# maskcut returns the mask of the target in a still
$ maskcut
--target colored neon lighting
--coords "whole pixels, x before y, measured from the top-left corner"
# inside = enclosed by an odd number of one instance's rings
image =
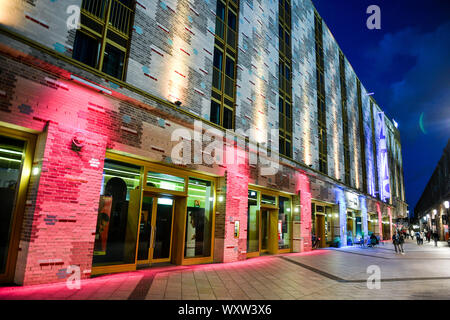
[[[112,91],[111,91],[100,86],[96,84],[89,81],[83,79],[72,74],[71,75],[71,79],[86,86],[90,87],[94,89],[110,95],[112,95]]]

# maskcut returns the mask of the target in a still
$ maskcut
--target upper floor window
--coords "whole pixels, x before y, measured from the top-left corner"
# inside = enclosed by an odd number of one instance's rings
[[[81,28],[76,31],[73,52],[73,58],[81,62],[120,80],[124,80],[125,74],[126,59],[128,51],[132,23],[134,12],[135,0],[83,0],[81,7]]]

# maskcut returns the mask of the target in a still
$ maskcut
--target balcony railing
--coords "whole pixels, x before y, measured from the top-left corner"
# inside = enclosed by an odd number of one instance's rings
[[[130,24],[133,10],[124,5],[116,0],[112,0],[111,6],[111,10],[110,17],[109,21],[110,25],[119,31],[127,35],[129,34]]]
[[[109,26],[110,26],[117,31],[127,36],[128,36],[130,30],[130,26],[133,10],[120,2],[116,0],[84,0],[82,3],[82,10],[86,13],[99,19],[105,21],[108,8],[110,8],[109,19]]]
[[[82,3],[82,9],[88,13],[102,20],[104,20],[106,11],[107,10],[108,0],[83,0]]]

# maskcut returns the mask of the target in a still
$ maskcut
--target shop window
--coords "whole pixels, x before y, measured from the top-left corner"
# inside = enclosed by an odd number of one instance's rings
[[[259,210],[258,201],[258,191],[248,190],[248,207],[247,230],[247,252],[259,252],[259,219],[258,208]]]
[[[0,201],[2,209],[0,216],[0,274],[5,273],[11,236],[11,230],[15,205],[21,174],[24,156],[25,146],[25,141],[15,139],[3,136],[0,136]]]
[[[211,256],[212,225],[214,201],[214,186],[212,182],[193,178],[189,178],[188,190],[187,207],[185,246],[185,258],[202,257],[207,257]]]
[[[279,196],[279,203],[278,226],[278,249],[288,249],[290,248],[292,233],[292,225],[291,221],[292,217],[291,206],[291,199],[289,198]]]
[[[132,165],[113,160],[106,159],[104,165],[103,178],[98,213],[96,233],[95,238],[93,262],[93,266],[120,264],[131,264],[135,263],[136,244],[140,203],[140,176],[141,168],[137,166]]]
[[[184,178],[162,173],[152,172],[148,171],[147,174],[147,179],[146,186],[150,187],[167,190],[175,191],[184,192],[185,188],[185,180]]]

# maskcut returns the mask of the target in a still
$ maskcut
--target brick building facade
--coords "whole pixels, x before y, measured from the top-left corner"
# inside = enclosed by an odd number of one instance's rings
[[[392,222],[406,215],[400,137],[399,132],[359,81],[349,62],[339,63],[340,49],[326,25],[314,23],[319,17],[310,0],[259,1],[209,0],[69,1],[3,1],[0,19],[0,118],[2,199],[11,199],[2,234],[3,257],[1,261],[0,281],[30,284],[64,281],[75,265],[83,278],[96,274],[133,270],[163,262],[186,264],[237,261],[259,255],[312,250],[312,237],[320,238],[319,246],[350,245],[372,232],[388,240],[391,235]],[[70,24],[77,9],[81,8],[80,25],[76,29]],[[277,33],[281,12],[283,7],[284,34]],[[324,108],[320,108],[317,87],[324,92]],[[317,34],[321,34],[322,53],[316,51]],[[280,92],[291,90],[280,107]],[[279,148],[278,132],[283,129],[283,149]],[[212,140],[224,144],[211,148]],[[321,53],[324,60],[320,65],[316,59]],[[173,153],[182,143],[182,153]],[[341,89],[341,73],[346,85]]]

